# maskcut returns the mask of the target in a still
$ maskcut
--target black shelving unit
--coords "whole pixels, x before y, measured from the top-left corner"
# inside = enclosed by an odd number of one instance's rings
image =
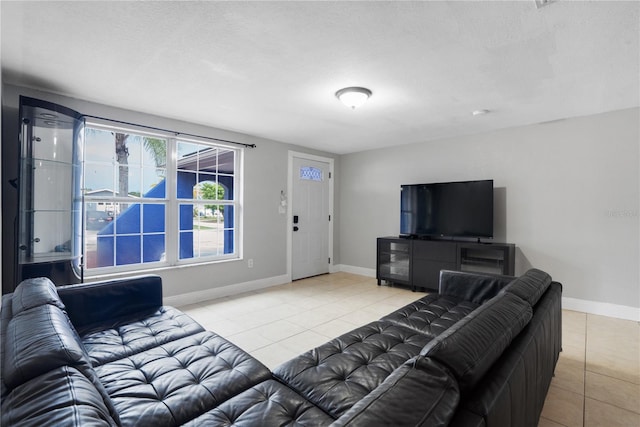
[[[514,275],[515,269],[515,245],[504,243],[480,243],[460,242],[441,240],[424,240],[393,237],[383,237],[377,239],[377,274],[378,286],[384,281],[390,283],[408,286],[413,290],[421,288],[437,292],[439,284],[439,274],[441,270],[451,270],[508,275]]]

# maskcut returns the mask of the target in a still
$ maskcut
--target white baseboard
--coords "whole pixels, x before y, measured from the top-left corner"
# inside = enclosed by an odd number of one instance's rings
[[[640,308],[601,302],[592,301],[566,297],[562,297],[562,308],[564,309],[611,317],[628,320],[636,321],[636,322],[640,321]]]
[[[360,267],[340,264],[334,266],[335,272],[345,272],[353,274],[361,275],[366,277],[375,278],[376,276],[376,270],[374,269]]]
[[[209,300],[242,293],[249,292],[288,283],[292,280],[289,275],[282,275],[273,277],[220,287],[177,295],[163,298],[163,304],[176,307],[184,305],[192,304]]]

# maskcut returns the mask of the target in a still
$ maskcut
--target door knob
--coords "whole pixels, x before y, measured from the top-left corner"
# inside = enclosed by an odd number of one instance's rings
[[[294,233],[295,232],[299,230],[299,227],[298,226],[294,226],[293,229]]]

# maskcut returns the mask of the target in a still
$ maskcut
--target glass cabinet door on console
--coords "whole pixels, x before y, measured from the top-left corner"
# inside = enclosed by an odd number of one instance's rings
[[[21,130],[20,135],[20,159],[19,208],[17,232],[18,252],[18,282],[30,277],[47,276],[57,284],[74,283],[81,280],[82,198],[81,186],[82,144],[84,121],[79,113],[62,106],[26,97],[20,97]]]
[[[377,238],[377,274],[378,286],[383,280],[388,282],[409,285],[411,278],[411,265],[410,261],[411,255],[411,241],[407,239],[391,238]]]

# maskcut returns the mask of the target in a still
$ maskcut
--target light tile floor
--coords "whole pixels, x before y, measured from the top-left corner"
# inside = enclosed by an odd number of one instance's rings
[[[573,311],[563,310],[563,349],[544,406],[539,426],[588,426],[640,426],[640,323]]]
[[[376,286],[376,279],[345,273],[336,273],[302,280],[261,290],[180,307],[206,328],[220,334],[248,352],[272,369],[281,363],[346,332],[375,320],[421,297],[423,293],[385,286]],[[640,427],[640,323],[578,312],[563,310],[563,348],[539,423],[540,427],[567,426],[631,426]]]

